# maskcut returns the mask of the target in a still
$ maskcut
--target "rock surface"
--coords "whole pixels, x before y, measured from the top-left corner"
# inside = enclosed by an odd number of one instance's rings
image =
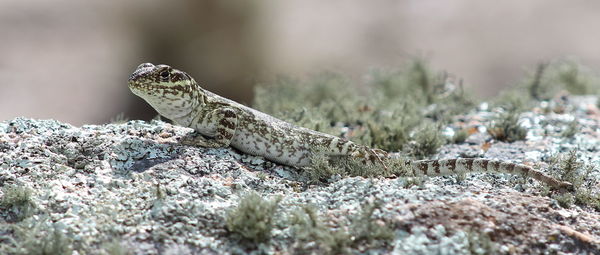
[[[41,246],[74,254],[181,254],[266,253],[273,254],[334,252],[321,240],[299,242],[298,230],[291,222],[294,214],[304,205],[311,205],[330,232],[345,231],[350,253],[445,254],[600,254],[600,213],[589,206],[575,204],[565,208],[552,198],[540,183],[522,177],[502,174],[473,174],[460,178],[454,176],[425,178],[420,185],[410,185],[412,179],[403,177],[366,179],[361,177],[343,177],[328,184],[308,185],[300,170],[271,163],[257,157],[242,154],[230,148],[210,149],[178,145],[176,140],[192,130],[157,121],[76,127],[55,121],[18,118],[0,123],[0,186],[4,203],[0,203],[0,253],[29,253]],[[596,193],[600,188],[600,172],[597,167],[600,160],[600,115],[592,97],[572,101],[570,114],[544,113],[540,108],[522,115],[521,120],[528,129],[527,140],[510,144],[495,143],[483,154],[479,140],[485,139],[486,133],[474,134],[466,143],[443,146],[436,158],[459,157],[467,152],[482,153],[485,157],[537,164],[560,152],[577,149],[581,160],[596,167],[590,174]],[[227,229],[227,214],[252,190],[266,199],[281,198],[274,216],[274,226],[269,239],[263,243],[250,243]],[[367,238],[359,240],[350,227],[367,203],[378,205],[369,218],[375,225],[392,230],[392,239]],[[6,202],[11,188],[30,191],[27,205]],[[578,120],[580,131],[571,139],[559,135],[574,118]],[[485,118],[489,112],[481,110],[464,117],[466,126]]]

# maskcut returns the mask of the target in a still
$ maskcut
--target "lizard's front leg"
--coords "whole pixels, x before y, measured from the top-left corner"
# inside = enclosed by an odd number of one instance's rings
[[[211,122],[216,123],[215,133],[212,139],[208,138],[208,139],[199,134],[195,137],[191,134],[185,137],[180,143],[187,145],[215,148],[220,147],[225,147],[229,146],[234,136],[237,127],[238,121],[237,115],[234,109],[230,108],[220,108],[215,110],[211,113],[210,120]]]

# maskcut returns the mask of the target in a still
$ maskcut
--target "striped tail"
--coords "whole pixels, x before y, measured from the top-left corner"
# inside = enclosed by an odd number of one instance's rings
[[[423,160],[410,162],[411,167],[415,176],[420,176],[424,175],[429,176],[447,175],[460,173],[475,172],[495,172],[517,174],[522,174],[531,177],[552,187],[568,190],[573,190],[573,185],[570,183],[558,180],[528,166],[520,164],[488,159],[463,158],[461,159]]]

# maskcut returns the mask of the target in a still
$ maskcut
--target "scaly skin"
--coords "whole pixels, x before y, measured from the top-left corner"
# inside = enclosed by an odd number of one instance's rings
[[[166,65],[156,65],[145,63],[140,65],[129,78],[129,87],[133,93],[144,99],[163,116],[172,120],[178,125],[192,128],[201,135],[183,140],[184,144],[207,147],[222,147],[231,146],[245,153],[264,157],[271,161],[295,167],[303,167],[310,164],[310,155],[316,148],[326,148],[320,152],[330,156],[348,156],[360,158],[366,163],[383,163],[381,157],[387,157],[387,153],[381,150],[369,148],[335,136],[296,126],[212,93],[201,88],[192,77],[185,73]],[[557,180],[527,166],[518,164],[482,159],[454,159],[452,160],[430,160],[414,161],[410,163],[415,175],[440,175],[467,172],[504,172],[525,174],[554,187],[571,190],[572,184]]]

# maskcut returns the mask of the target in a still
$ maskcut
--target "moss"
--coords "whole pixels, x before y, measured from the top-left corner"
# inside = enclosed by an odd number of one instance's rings
[[[588,206],[596,210],[600,211],[600,192],[596,189],[597,181],[590,174],[594,171],[594,166],[583,163],[578,157],[577,151],[573,149],[573,151],[555,156],[550,159],[550,164],[549,169],[551,174],[556,178],[560,180],[572,183],[574,188],[574,193],[558,194],[547,193],[553,198],[557,200],[562,207],[569,207],[574,204],[579,205]]]
[[[384,162],[388,169],[388,171],[385,177],[396,176],[412,177],[414,174],[411,167],[408,163],[411,161],[405,157],[393,157],[386,159]]]
[[[326,181],[335,175],[345,176],[346,172],[339,164],[335,165],[335,164],[331,162],[331,158],[325,154],[327,148],[323,147],[318,147],[313,149],[310,158],[311,165],[303,169],[303,174],[308,177],[310,183],[314,183]]]
[[[72,254],[72,250],[70,246],[71,240],[57,228],[55,227],[51,234],[47,236],[42,239],[41,248],[42,252],[39,254],[56,254],[67,255]],[[30,247],[30,254],[35,254],[35,250],[37,250],[41,247]]]
[[[350,81],[338,74],[330,73],[321,73],[312,77],[305,81],[284,77],[279,77],[273,84],[265,85],[260,85],[255,88],[255,98],[252,106],[257,109],[268,113],[287,121],[322,132],[329,132],[333,131],[330,127],[332,123],[343,122],[350,122],[358,117],[351,115],[356,113],[348,110],[354,105],[359,104],[360,96],[356,94],[352,94],[349,87],[353,86]]]
[[[586,205],[600,212],[600,193],[596,192],[595,195],[592,191],[592,189],[586,189],[588,188],[584,189],[579,189],[575,194],[575,203],[579,204]]]
[[[573,94],[582,95],[597,92],[597,89],[592,87],[592,81],[594,78],[592,74],[583,67],[577,63],[572,61],[562,61],[556,68],[556,81],[561,85],[568,91]]]
[[[440,147],[445,144],[446,140],[444,136],[440,133],[439,126],[432,124],[428,124],[421,129],[417,131],[414,136],[414,141],[413,145],[410,150],[410,154],[416,158],[421,159],[431,155],[435,154]]]
[[[542,78],[548,66],[548,63],[539,63],[536,70],[535,74],[533,78],[528,86],[529,90],[529,95],[533,98],[537,100],[541,100],[544,99],[540,96],[543,94],[547,94],[546,93],[540,90],[544,89],[544,87],[542,87]]]
[[[423,111],[431,121],[442,123],[448,121],[453,115],[467,111],[474,104],[457,85],[449,86],[447,75],[436,77],[423,60],[417,59],[400,70],[376,70],[370,73],[367,84],[362,84],[337,74],[327,73],[316,75],[306,80],[279,78],[273,84],[257,86],[253,106],[257,109],[300,126],[349,139],[360,144],[389,151],[402,151],[411,140],[410,134],[424,122]]]
[[[561,207],[565,208],[569,208],[575,203],[575,199],[573,194],[567,193],[560,193],[562,194],[557,194],[552,197],[552,198],[556,200]]]
[[[343,162],[343,166],[346,171],[348,176],[359,176],[367,178],[370,178],[382,176],[389,176],[388,169],[382,164],[385,164],[385,161],[377,162],[369,162],[365,163],[363,159],[355,158],[349,158]]]
[[[132,254],[131,250],[130,250],[123,246],[119,240],[115,239],[115,240],[109,242],[103,243],[101,248],[104,252],[104,254],[113,255],[127,255]]]
[[[258,178],[262,181],[266,181],[264,180],[268,179],[268,175],[264,172],[258,172],[257,174],[257,178]]]
[[[575,204],[580,205],[587,206],[596,210],[600,212],[600,192],[598,192],[597,188],[592,187],[592,181],[587,181],[580,186],[580,187],[575,190],[574,199],[575,197]]]
[[[428,178],[423,176],[424,177],[407,177],[404,185],[404,188],[409,188],[415,186],[419,187],[423,187],[423,185],[425,182],[425,178]]]
[[[34,213],[36,206],[32,199],[32,190],[24,186],[14,185],[7,185],[2,188],[2,193],[4,194],[0,200],[0,207],[7,211],[7,222],[17,222],[22,220],[30,216]]]
[[[437,75],[429,68],[426,61],[422,59],[414,59],[408,65],[407,69],[393,70],[376,70],[371,74],[372,80],[368,85],[373,88],[371,98],[378,102],[375,108],[386,108],[390,106],[399,105],[399,101],[405,104],[403,114],[419,120],[411,128],[417,127],[423,119],[423,113],[429,118],[434,121],[443,123],[449,121],[454,115],[466,112],[476,104],[463,89],[462,81],[456,82],[454,78],[444,72]]]
[[[459,144],[464,143],[469,136],[469,130],[467,129],[459,129],[461,130],[456,131],[452,137],[451,140],[451,142],[455,144]]]
[[[499,141],[510,142],[521,140],[525,140],[527,134],[527,130],[519,125],[519,113],[514,111],[510,111],[499,115],[488,127],[488,133],[495,139]]]
[[[410,170],[407,166],[405,158],[382,158],[382,162],[369,162],[365,163],[363,159],[344,156],[342,157],[330,157],[323,153],[327,149],[323,147],[319,147],[314,149],[311,155],[311,166],[304,168],[303,172],[308,178],[311,183],[324,182],[337,175],[342,177],[349,176],[361,176],[367,178],[378,177],[407,176]]]
[[[506,90],[502,91],[494,102],[492,102],[493,106],[502,108],[508,112],[521,112],[525,111],[529,109],[533,106],[534,101],[529,94],[521,89],[517,88],[513,88]]]
[[[56,223],[52,223],[46,219],[42,219],[39,221],[33,222],[33,221],[26,224],[15,225],[14,228],[15,240],[13,240],[14,246],[10,247],[4,247],[0,248],[0,252],[5,252],[8,254],[20,254],[43,255],[69,255],[73,253],[73,249],[71,246],[71,240]]]
[[[565,129],[561,134],[562,137],[569,138],[573,138],[575,134],[577,134],[579,131],[579,127],[578,122],[576,119],[570,122],[569,123]]]
[[[232,233],[239,235],[244,240],[257,243],[262,243],[266,242],[270,239],[274,216],[278,205],[281,199],[280,197],[270,200],[265,200],[257,192],[252,192],[241,199],[238,205],[227,213],[226,220],[227,229]]]
[[[513,110],[520,111],[533,105],[537,101],[549,100],[562,91],[567,91],[572,94],[578,95],[591,94],[598,94],[600,91],[600,80],[598,75],[594,73],[589,69],[570,59],[560,59],[555,61],[540,63],[535,69],[531,71],[527,78],[517,84],[510,89],[502,93],[495,102],[494,104],[508,110]]]
[[[371,147],[378,148],[388,151],[399,151],[403,150],[410,140],[410,132],[421,122],[421,118],[417,118],[415,114],[407,113],[401,109],[397,109],[392,113],[390,117],[386,117],[380,116],[367,121],[367,133],[361,136],[360,143]],[[404,109],[408,108],[407,104],[404,104]]]
[[[578,177],[578,171],[583,165],[578,159],[576,150],[572,150],[565,155],[560,155],[558,159],[559,166],[562,171],[561,177],[559,177],[562,181],[566,181],[572,183],[577,186],[581,186],[582,179]]]
[[[394,237],[394,232],[390,225],[382,221],[373,220],[373,216],[375,211],[381,209],[381,202],[377,201],[372,203],[365,203],[362,205],[361,212],[358,216],[353,219],[350,228],[352,237],[355,244],[362,243],[360,242],[372,243],[376,241],[391,241]]]
[[[369,74],[370,80],[368,84],[374,89],[372,96],[387,103],[396,99],[401,99],[396,102],[406,102],[412,106],[426,105],[434,99],[429,95],[427,95],[426,91],[432,91],[430,82],[434,78],[429,76],[429,70],[424,70],[424,65],[420,60],[416,60],[420,63],[411,62],[406,69],[398,69],[386,70],[384,69],[374,70]]]
[[[351,247],[378,247],[386,244],[394,238],[394,230],[385,222],[373,219],[374,212],[380,208],[381,204],[379,201],[374,203],[366,203],[361,206],[361,211],[359,214],[349,218],[350,224],[346,227],[340,226],[336,228],[329,228],[320,220],[314,207],[310,206],[304,206],[292,212],[290,219],[290,223],[295,240],[294,246],[297,253],[309,253],[317,251],[321,254],[344,254],[349,252]]]
[[[324,254],[344,254],[348,252],[348,249],[351,243],[351,238],[347,232],[343,228],[331,229],[324,224],[322,220],[320,220],[314,207],[309,205],[305,205],[293,211],[292,211],[289,221],[295,241],[293,246],[297,254],[310,254],[312,252],[318,251]]]
[[[467,233],[469,249],[470,254],[498,254],[498,245],[492,241],[489,235],[481,232],[469,231]]]

